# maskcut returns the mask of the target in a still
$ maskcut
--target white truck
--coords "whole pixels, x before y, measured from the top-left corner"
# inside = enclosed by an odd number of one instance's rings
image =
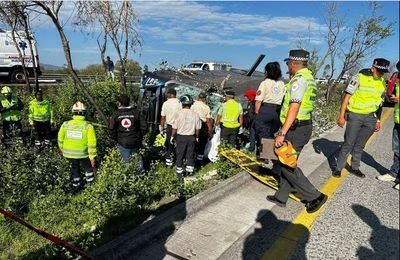
[[[213,71],[217,70],[222,71],[230,71],[230,70],[232,67],[232,65],[228,63],[223,62],[209,61],[194,61],[191,63],[182,69],[182,70],[191,71]]]
[[[15,45],[13,40],[11,31],[7,31],[0,29],[0,76],[9,78],[7,79],[13,82],[21,83],[25,82],[25,76],[23,72],[22,65],[22,61],[17,49],[18,47],[21,51],[29,77],[34,75],[34,69],[33,58],[35,59],[35,63],[38,69],[40,75],[40,68],[36,44],[32,34],[28,36],[32,38],[33,51],[34,57],[32,57],[31,52],[26,34],[22,31],[19,31],[16,36],[17,46]]]

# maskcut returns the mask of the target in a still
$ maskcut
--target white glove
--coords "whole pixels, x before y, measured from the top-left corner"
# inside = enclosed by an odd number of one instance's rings
[[[199,142],[199,138],[197,136],[196,138],[196,142]]]
[[[174,141],[174,137],[171,137],[170,139],[170,143],[173,144]]]
[[[239,133],[237,134],[243,134],[245,130],[245,128],[244,127],[240,127],[239,129]]]

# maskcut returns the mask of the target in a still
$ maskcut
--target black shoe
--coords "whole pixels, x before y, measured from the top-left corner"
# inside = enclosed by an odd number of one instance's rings
[[[277,206],[282,207],[286,207],[286,203],[282,202],[275,198],[276,197],[272,195],[268,195],[266,198],[267,200],[276,204]]]
[[[337,171],[333,171],[332,174],[333,177],[340,178],[341,176],[341,171],[335,170]]]
[[[307,213],[313,213],[319,210],[323,204],[327,201],[328,198],[329,197],[324,194],[320,193],[322,194],[316,199],[307,203],[306,204],[306,209]]]
[[[363,174],[358,168],[357,170],[351,169],[349,172],[354,175],[361,178],[365,178],[366,177],[365,174]]]

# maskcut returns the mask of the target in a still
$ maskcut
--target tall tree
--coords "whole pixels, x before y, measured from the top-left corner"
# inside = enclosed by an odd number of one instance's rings
[[[25,13],[24,12],[25,7],[16,1],[0,2],[0,18],[7,23],[7,24],[11,29],[11,36],[14,44],[19,56],[22,65],[22,69],[27,87],[30,93],[32,92],[31,87],[29,81],[29,74],[26,68],[26,64],[25,63],[26,59],[25,55],[25,51],[22,51],[19,46],[19,42],[24,38],[29,39],[29,42],[31,42],[30,38],[30,32],[26,27],[24,31],[26,35],[21,35],[21,29],[25,23],[21,23],[22,20],[21,13]],[[34,55],[31,55],[32,60],[36,60],[35,59]],[[31,50],[33,54],[32,44],[30,44]],[[10,76],[13,77],[13,75]]]
[[[63,1],[33,1],[37,6],[41,8],[44,12],[51,20],[55,26],[59,34],[63,47],[68,69],[72,77],[83,94],[87,97],[89,101],[94,107],[103,121],[108,125],[108,121],[102,110],[96,103],[92,96],[90,95],[85,86],[78,76],[76,71],[74,68],[71,56],[71,53],[68,39],[64,31],[64,25],[61,20],[60,15],[60,11],[63,5]]]
[[[122,1],[95,1],[97,2],[79,1],[76,3],[77,13],[75,24],[87,30],[88,27],[95,27],[100,25],[104,38],[110,38],[113,44],[119,59],[118,63],[121,65],[120,70],[120,77],[123,90],[126,92],[126,75],[129,50],[136,51],[141,45],[141,40],[138,34],[137,29],[138,18],[133,7],[128,1],[124,0]]]

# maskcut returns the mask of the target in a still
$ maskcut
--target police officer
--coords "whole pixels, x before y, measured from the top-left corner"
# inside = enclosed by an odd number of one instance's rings
[[[289,58],[285,60],[288,66],[291,79],[287,85],[287,89],[280,114],[280,119],[282,126],[275,139],[275,146],[279,147],[284,144],[285,139],[291,142],[296,151],[300,152],[310,139],[312,132],[311,114],[315,107],[316,91],[316,83],[312,73],[307,67],[307,62],[309,58],[309,52],[300,49],[289,51]],[[281,174],[280,178],[279,189],[274,196],[267,196],[268,200],[275,203],[280,206],[285,206],[289,196],[290,192],[294,191],[299,194],[305,204],[307,212],[310,213],[317,211],[327,200],[327,196],[319,192],[304,175],[300,168],[296,167],[294,168],[281,164]]]
[[[285,84],[281,79],[282,75],[279,63],[277,62],[271,62],[266,64],[265,69],[265,79],[260,85],[257,91],[255,108],[255,112],[257,115],[255,122],[256,135],[258,139],[258,144],[260,144],[262,138],[273,138],[275,132],[279,129],[280,125],[279,115],[282,102],[284,96],[286,91]]]
[[[205,147],[207,143],[208,138],[212,136],[212,131],[211,112],[210,108],[206,103],[206,97],[207,97],[206,93],[203,92],[199,94],[198,98],[191,107],[192,110],[196,113],[197,113],[200,118],[202,122],[202,126],[200,131],[199,140],[199,141],[196,148],[197,157],[196,159],[201,162],[204,158],[204,153]]]
[[[141,122],[139,113],[131,106],[129,106],[130,102],[129,96],[125,94],[121,94],[118,98],[117,105],[118,105],[118,109],[111,118],[109,127],[112,138],[117,141],[119,151],[123,159],[127,164],[130,156],[138,153],[142,145],[142,139]],[[140,170],[143,174],[144,169],[142,159],[140,159]]]
[[[192,110],[190,108],[193,103],[193,99],[188,95],[183,95],[180,99],[182,106],[182,110],[177,115],[173,123],[172,128],[172,135],[170,143],[172,143],[176,135],[176,173],[180,176],[183,172],[183,160],[186,159],[186,165],[185,172],[188,174],[192,174],[194,170],[194,156],[196,141],[198,141],[200,134],[200,130],[202,126],[202,122],[198,114]]]
[[[71,179],[74,192],[76,193],[81,190],[83,185],[82,180],[82,172],[85,176],[86,183],[91,184],[94,180],[95,158],[97,154],[97,144],[96,137],[93,125],[86,121],[85,118],[86,106],[79,101],[73,105],[72,109],[73,115],[72,119],[63,123],[58,133],[58,144],[63,154],[63,156],[69,160],[71,164]]]
[[[225,101],[219,109],[215,124],[217,127],[222,122],[221,131],[221,137],[222,141],[226,142],[234,147],[236,147],[237,136],[239,132],[240,127],[242,127],[243,123],[243,109],[240,103],[235,100],[235,91],[226,91],[225,96]]]
[[[173,87],[167,90],[167,100],[163,103],[161,111],[161,116],[159,128],[160,133],[166,132],[166,139],[165,143],[166,153],[166,166],[172,166],[173,162],[173,145],[170,141],[172,132],[172,125],[174,121],[176,114],[182,109],[182,105],[176,97],[176,91]],[[166,123],[166,128],[165,126]]]
[[[350,153],[352,154],[352,160],[350,172],[356,176],[362,178],[366,176],[359,170],[362,153],[367,141],[374,131],[380,131],[380,124],[381,104],[382,104],[386,86],[383,74],[387,72],[390,62],[382,58],[378,58],[373,61],[373,66],[369,69],[363,69],[355,76],[351,80],[345,91],[338,118],[337,123],[341,128],[347,122],[344,138],[344,142],[338,156],[336,168],[332,174],[335,177],[341,177],[341,170],[345,167],[347,158]]]
[[[21,124],[23,104],[17,96],[13,94],[11,88],[5,85],[1,90],[0,103],[0,112],[3,125],[3,134],[4,138],[3,141],[5,145],[12,145],[12,138],[15,137],[19,138],[22,137],[22,124]]]
[[[50,145],[51,135],[51,125],[53,122],[53,113],[52,109],[51,104],[47,99],[43,99],[43,94],[40,89],[36,94],[34,99],[29,103],[29,121],[30,125],[34,127],[36,134],[35,146],[41,146],[42,144],[46,145]]]
[[[377,179],[381,181],[392,182],[392,181],[396,182],[395,189],[399,190],[400,174],[400,147],[399,143],[400,137],[400,111],[399,107],[400,97],[400,73],[399,75],[400,67],[400,61],[396,65],[397,69],[397,73],[394,73],[388,86],[387,92],[387,96],[389,97],[390,102],[394,103],[394,126],[392,134],[392,151],[394,152],[393,163],[390,168],[389,172],[383,175],[378,176]],[[393,86],[390,85],[393,84]]]

